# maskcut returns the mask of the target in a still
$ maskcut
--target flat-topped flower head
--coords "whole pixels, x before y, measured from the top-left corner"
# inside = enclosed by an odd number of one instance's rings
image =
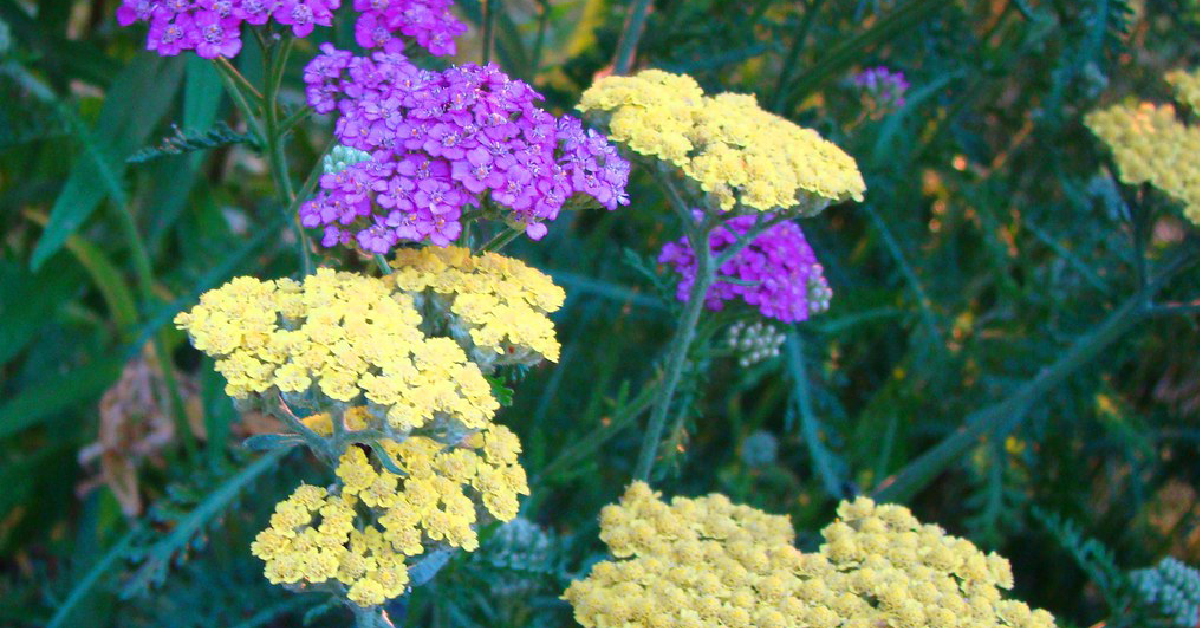
[[[806,320],[810,315],[827,310],[832,294],[821,267],[798,225],[793,222],[781,222],[758,234],[752,242],[717,270],[717,279],[706,295],[706,308],[720,311],[729,300],[741,300],[760,311],[764,316],[789,323]],[[681,302],[688,299],[696,278],[696,264],[695,253],[688,239],[684,238],[664,246],[658,259],[660,263],[668,264],[682,276],[677,286],[677,297]],[[709,245],[714,258],[752,229],[757,221],[771,219],[770,213],[759,216],[739,216],[725,221],[708,235]]]
[[[1177,101],[1186,105],[1195,113],[1200,113],[1200,70],[1185,71],[1180,69],[1166,73],[1165,78],[1172,88],[1176,96]]]
[[[204,58],[230,58],[237,55],[242,45],[240,32],[242,25],[261,26],[270,21],[289,27],[294,37],[303,38],[311,34],[315,26],[330,27],[334,11],[339,7],[341,0],[123,0],[115,15],[122,26],[144,21],[150,25],[146,48],[167,57],[191,49]],[[452,0],[354,0],[353,7],[358,14],[356,22],[356,40],[365,48],[403,49],[404,38],[409,38],[436,56],[452,55],[456,52],[455,37],[467,31],[466,26],[451,14]]]
[[[1194,157],[1200,150],[1200,128],[1186,125],[1179,121],[1173,106],[1143,103],[1136,105],[1122,104],[1089,113],[1085,119],[1088,128],[1110,148],[1121,182],[1134,185],[1148,183],[1183,204],[1185,216],[1194,223],[1200,224],[1200,166]],[[1177,82],[1182,97],[1190,98],[1185,81]]]
[[[589,113],[608,130],[610,137],[633,151],[678,170],[711,207],[726,210],[784,211],[813,216],[831,203],[851,198],[860,201],[866,186],[854,160],[818,134],[761,109],[751,95],[728,93],[707,97],[691,77],[649,69],[631,77],[612,76],[599,79],[582,96],[577,109]]]
[[[319,194],[300,209],[304,226],[324,229],[323,246],[353,246],[373,254],[385,254],[402,242],[425,242],[444,247],[460,237],[464,209],[481,206],[484,196],[504,212],[504,220],[536,240],[546,235],[546,222],[554,219],[568,201],[588,198],[610,210],[629,203],[625,193],[630,166],[600,133],[583,129],[576,118],[556,118],[535,105],[542,97],[523,81],[511,79],[494,66],[463,65],[438,72],[419,69],[401,54],[378,53],[359,59],[326,45],[304,71],[309,103],[320,112],[339,112],[334,132],[340,143],[372,157],[321,177]]]
[[[243,276],[202,296],[200,304],[175,318],[176,325],[188,333],[195,347],[216,359],[216,368],[227,380],[226,393],[235,398],[276,393],[317,396],[319,406],[342,404],[366,404],[386,419],[390,429],[401,431],[419,428],[433,421],[448,421],[467,429],[484,427],[499,407],[484,376],[450,338],[429,338],[419,330],[421,319],[410,297],[380,279],[322,268],[301,283],[286,279],[263,281]]]
[[[935,526],[923,526],[902,506],[877,506],[866,498],[840,505],[838,520],[823,531],[826,542],[818,553],[805,554],[793,547],[789,519],[734,504],[720,494],[696,499],[674,498],[668,506],[644,482],[631,485],[619,504],[601,511],[601,537],[618,560],[597,562],[587,578],[573,582],[563,595],[574,607],[576,620],[585,627],[628,625],[690,627],[721,625],[729,627],[932,628],[973,628],[977,626],[1051,628],[1054,619],[1043,610],[1032,611],[1021,602],[1002,599],[995,587],[1011,588],[1012,578],[1007,561],[993,554],[985,556],[967,541],[948,536]]]
[[[402,595],[409,581],[407,560],[439,545],[473,551],[480,546],[475,528],[479,512],[501,521],[511,521],[518,512],[517,496],[529,494],[524,470],[516,460],[521,448],[517,437],[504,426],[490,425],[455,445],[419,435],[400,441],[381,439],[380,446],[405,474],[395,475],[376,463],[363,447],[351,446],[341,455],[336,471],[339,482],[334,494],[315,486],[301,485],[292,495],[277,505],[269,527],[258,534],[250,549],[265,562],[265,574],[272,584],[322,584],[336,580],[348,589],[347,598],[360,606],[373,606]]]
[[[549,316],[563,305],[565,294],[548,276],[518,260],[493,253],[472,256],[469,249],[457,247],[438,248],[425,247],[397,249],[395,263],[396,272],[389,278],[398,288],[416,294],[425,294],[448,319],[448,334],[460,343],[471,359],[486,372],[499,365],[515,364],[534,365],[543,359],[558,362],[560,348]]]

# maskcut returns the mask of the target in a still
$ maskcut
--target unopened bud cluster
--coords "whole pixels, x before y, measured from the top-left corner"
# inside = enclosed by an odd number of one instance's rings
[[[1169,557],[1159,562],[1155,567],[1138,570],[1131,573],[1131,579],[1142,600],[1154,606],[1170,619],[1173,625],[1191,628],[1200,623],[1200,573],[1176,559]]]
[[[785,340],[785,335],[774,326],[760,321],[749,325],[743,321],[737,321],[728,328],[726,342],[729,348],[739,354],[738,361],[741,366],[746,367],[761,362],[766,359],[778,357],[780,348]]]
[[[330,153],[323,158],[323,168],[325,174],[336,174],[356,164],[366,162],[370,160],[371,156],[368,152],[344,145],[338,144],[331,149]]]

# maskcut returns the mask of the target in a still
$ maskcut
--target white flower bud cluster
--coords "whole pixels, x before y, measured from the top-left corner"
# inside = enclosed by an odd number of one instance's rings
[[[741,452],[741,458],[746,465],[752,467],[764,467],[775,463],[778,455],[778,441],[773,434],[765,430],[757,430],[748,436],[743,442]]]
[[[1174,558],[1165,558],[1155,567],[1138,570],[1131,573],[1131,579],[1141,598],[1147,602],[1156,606],[1177,626],[1191,628],[1200,623],[1200,573]]]
[[[807,283],[807,294],[808,306],[810,314],[815,314],[823,312],[829,309],[833,294],[832,290],[824,276],[823,270],[819,264],[809,276]]]
[[[739,364],[744,367],[758,363],[766,359],[778,357],[780,348],[785,339],[784,334],[771,325],[760,321],[749,325],[743,321],[737,321],[730,326],[727,332],[726,340],[728,347],[739,354]]]
[[[367,161],[371,159],[371,155],[364,151],[340,144],[333,147],[328,155],[323,158],[323,169],[326,174],[334,174],[343,170],[355,164]]]

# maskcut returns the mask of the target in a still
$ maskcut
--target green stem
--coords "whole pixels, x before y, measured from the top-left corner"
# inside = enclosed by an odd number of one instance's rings
[[[1148,304],[1152,296],[1176,274],[1195,262],[1200,250],[1200,242],[1189,240],[1182,245],[1180,253],[1166,262],[1160,272],[1149,279],[1145,288],[1137,291],[1090,332],[1080,337],[1054,362],[1043,369],[1007,399],[968,416],[964,426],[879,485],[872,494],[879,501],[906,501],[922,489],[964,452],[997,428],[1018,422],[1028,409],[1078,370],[1093,362],[1096,356],[1144,319],[1150,311]]]
[[[233,99],[235,104],[245,119],[252,132],[261,140],[265,135],[258,118],[258,110],[261,106],[262,98],[255,90],[252,94],[248,93],[243,85],[253,88],[245,77],[225,59],[221,58],[214,61],[214,66],[218,69],[227,91]]]
[[[651,0],[632,0],[621,35],[618,41],[616,54],[613,65],[613,74],[618,75],[628,74],[632,66],[638,42],[643,32],[647,16],[651,7]]]
[[[788,53],[787,58],[780,71],[774,94],[772,109],[775,113],[782,113],[786,100],[786,88],[792,77],[794,69],[798,68],[801,52],[809,34],[815,22],[815,17],[825,0],[812,0],[808,4],[798,32]]]
[[[381,621],[380,612],[377,607],[361,607],[353,605],[355,620],[355,628],[379,628]]]
[[[481,0],[481,4],[483,27],[482,58],[482,65],[486,65],[490,62],[494,43],[494,27],[496,7],[492,4],[500,0]]]
[[[267,149],[267,158],[282,208],[290,212],[296,198],[289,174],[285,140],[286,130],[282,124],[279,115],[278,95],[293,39],[285,38],[278,46],[278,50],[272,45],[263,46],[263,54],[266,77],[266,84],[264,88],[264,121]],[[291,212],[292,227],[299,247],[303,269],[306,276],[315,271],[309,242],[298,212]]]
[[[828,495],[841,500],[846,497],[842,485],[831,463],[830,456],[820,439],[820,426],[813,410],[808,382],[807,370],[803,353],[803,341],[799,334],[794,331],[787,335],[786,347],[788,371],[794,381],[796,394],[795,398],[799,411],[805,442],[813,459],[814,467]]]
[[[711,250],[708,244],[709,225],[705,223],[698,231],[699,238],[694,238],[689,229],[689,237],[696,259],[696,276],[668,357],[661,392],[652,412],[647,431],[644,436],[634,476],[635,480],[649,481],[673,397],[679,382],[696,329],[708,290],[713,282],[715,274],[711,262]]]
[[[167,399],[162,400],[175,421],[175,428],[183,442],[189,458],[194,457],[198,447],[195,437],[192,433],[186,412],[186,405],[182,397],[174,371],[171,353],[168,349],[168,331],[164,329],[152,337],[153,346],[167,391]],[[136,221],[129,206],[122,203],[118,209],[121,227],[125,234],[129,244],[141,299],[146,304],[156,303],[156,299],[153,290],[153,269],[145,243],[138,230]]]
[[[525,231],[508,228],[503,231],[492,238],[481,247],[481,252],[491,252],[498,251],[511,242]]]
[[[549,0],[538,0],[539,10],[537,32],[535,39],[531,56],[531,64],[530,83],[534,82],[540,70],[543,51],[548,22],[550,13]]]

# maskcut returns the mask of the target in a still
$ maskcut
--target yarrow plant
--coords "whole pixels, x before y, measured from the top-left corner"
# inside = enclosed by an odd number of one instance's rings
[[[709,310],[720,311],[728,300],[740,300],[757,309],[766,317],[788,323],[806,320],[810,315],[828,310],[832,292],[824,277],[823,270],[798,225],[792,222],[783,222],[774,225],[758,234],[751,243],[718,268],[716,280],[704,297]],[[687,301],[696,281],[696,256],[687,237],[676,242],[665,244],[658,258],[659,263],[669,264],[681,277],[677,285],[677,299]],[[709,247],[715,257],[751,230],[757,222],[756,216],[739,216],[726,221],[708,233]],[[703,221],[703,215],[697,210],[695,219]]]
[[[147,48],[165,56],[172,56],[191,49],[204,58],[230,58],[238,54],[242,47],[241,25],[263,26],[272,21],[289,28],[295,37],[306,38],[316,26],[329,26],[342,0],[124,0],[117,10],[117,21],[125,27],[139,21],[148,23]],[[455,37],[468,29],[450,13],[451,0],[352,0],[353,8],[358,14],[355,30],[357,43],[365,47],[379,47],[388,50],[403,49],[401,35],[411,38],[434,55],[453,55],[456,51]]]
[[[1140,103],[1136,104],[1121,104],[1089,113],[1085,118],[1088,128],[1110,148],[1121,182],[1132,185],[1147,183],[1183,204],[1185,218],[1200,225],[1200,172],[1193,157],[1200,148],[1200,128],[1186,125],[1178,119],[1174,106],[1167,104]],[[1167,74],[1167,78],[1179,98],[1194,110],[1200,101],[1200,73],[1177,72]]]
[[[831,293],[798,227],[782,226],[790,218],[815,216],[836,201],[863,199],[865,184],[854,159],[816,133],[761,109],[752,95],[729,93],[706,96],[692,77],[648,69],[632,77],[611,76],[600,79],[584,92],[578,106],[588,120],[606,130],[610,138],[637,156],[666,191],[669,204],[683,226],[684,240],[665,246],[659,260],[673,265],[683,277],[678,295],[686,304],[668,356],[663,391],[653,409],[634,478],[649,480],[667,415],[704,305],[717,310],[726,299],[741,298],[770,317],[791,323],[827,307]]]
[[[997,588],[1012,588],[1013,580],[1008,562],[995,554],[985,555],[968,541],[949,536],[936,526],[921,524],[902,506],[878,505],[865,497],[839,505],[837,520],[822,531],[825,541],[817,553],[802,553],[792,545],[793,533],[789,518],[734,504],[720,493],[693,499],[676,497],[667,505],[645,483],[634,482],[617,505],[606,506],[600,514],[601,536],[615,560],[596,563],[587,578],[570,584],[563,596],[574,608],[576,618],[585,628],[628,625],[691,627],[713,626],[773,628],[810,626],[858,628],[948,628],[986,626],[1049,628],[1055,624],[1047,611],[1030,609],[1020,601],[1002,599]]]
[[[548,314],[562,305],[563,293],[544,274],[492,252],[476,258],[465,248],[407,250],[398,257],[396,274],[378,278],[321,268],[301,281],[240,278],[203,295],[200,304],[175,319],[197,348],[214,358],[231,397],[280,417],[311,449],[335,467],[339,482],[329,489],[303,485],[277,506],[269,528],[259,534],[252,549],[266,563],[265,574],[272,583],[313,587],[339,593],[358,607],[371,609],[406,592],[409,560],[440,546],[474,551],[479,545],[473,526],[484,516],[505,522],[517,516],[517,496],[529,493],[524,471],[517,460],[521,444],[511,431],[490,421],[500,406],[485,375],[501,364],[537,364],[544,356],[557,358],[558,346]]]
[[[319,182],[322,192],[300,209],[305,227],[324,229],[323,246],[351,245],[373,254],[386,253],[402,242],[427,242],[444,247],[461,236],[464,208],[496,205],[503,208],[506,222],[536,240],[546,235],[545,221],[553,220],[569,200],[586,196],[610,210],[629,202],[625,192],[630,167],[600,133],[583,129],[575,117],[556,118],[535,105],[542,97],[523,81],[510,78],[494,66],[463,65],[440,72],[421,70],[400,53],[380,53],[357,58],[326,45],[305,70],[308,101],[319,113],[338,111],[335,134],[342,145],[371,154],[371,158],[325,175]]]

